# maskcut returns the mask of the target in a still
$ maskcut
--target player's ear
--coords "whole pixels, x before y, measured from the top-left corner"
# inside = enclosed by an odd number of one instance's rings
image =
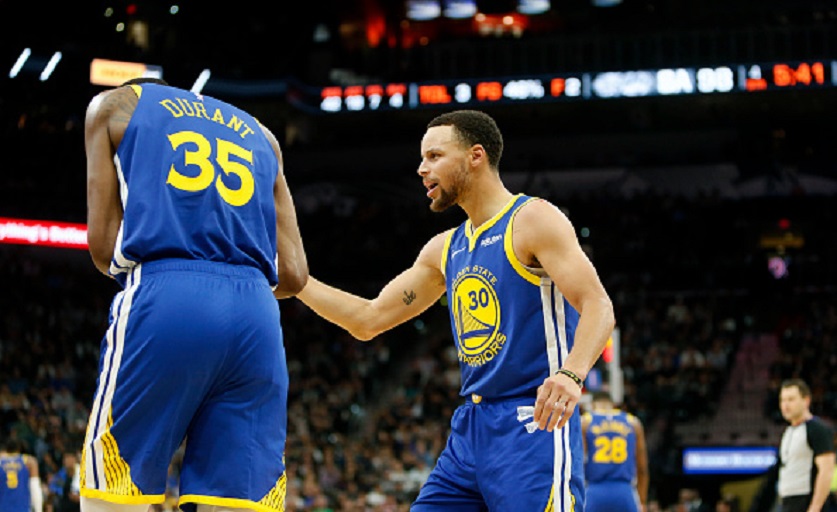
[[[469,153],[469,158],[471,166],[474,168],[478,167],[480,164],[487,160],[488,157],[484,147],[480,144],[476,144],[471,147]]]

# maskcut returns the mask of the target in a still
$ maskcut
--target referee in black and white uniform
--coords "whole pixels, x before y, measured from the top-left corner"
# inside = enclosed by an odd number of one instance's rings
[[[834,434],[832,428],[810,412],[811,392],[806,383],[800,379],[790,379],[783,382],[780,391],[780,408],[784,419],[790,423],[784,432],[781,440],[779,452],[779,474],[777,490],[781,501],[781,512],[820,512],[829,494],[831,481],[835,466],[835,457]]]

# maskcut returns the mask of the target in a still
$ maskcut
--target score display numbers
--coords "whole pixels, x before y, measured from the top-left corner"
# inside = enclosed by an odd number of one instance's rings
[[[807,61],[763,64],[740,64],[728,66],[667,68],[654,70],[598,72],[525,77],[491,80],[474,79],[451,81],[377,84],[327,87],[320,90],[318,110],[324,113],[400,110],[449,105],[466,106],[507,103],[689,95],[832,87],[837,86],[837,61]]]

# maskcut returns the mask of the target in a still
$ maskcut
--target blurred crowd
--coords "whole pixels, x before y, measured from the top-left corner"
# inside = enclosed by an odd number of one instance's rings
[[[778,198],[751,203],[722,201],[714,197],[667,197],[652,194],[631,199],[595,195],[557,199],[575,223],[584,247],[596,265],[613,298],[621,335],[626,408],[645,422],[650,439],[652,507],[664,511],[699,510],[682,504],[695,501],[677,492],[691,487],[679,474],[678,447],[671,433],[674,424],[711,416],[723,390],[738,343],[746,332],[774,332],[780,335],[782,354],[764,385],[766,421],[780,421],[775,395],[780,379],[800,375],[812,384],[814,413],[837,418],[837,378],[830,369],[837,365],[834,245],[817,226],[833,218],[833,211],[810,199]],[[290,375],[287,454],[288,511],[406,511],[444,445],[452,412],[462,400],[458,395],[459,371],[446,308],[440,303],[415,320],[364,344],[317,317],[299,301],[281,300]],[[99,348],[116,284],[96,273],[85,253],[59,249],[0,245],[0,432],[22,440],[39,462],[48,505],[53,512],[65,510],[75,474],[96,376]],[[430,215],[423,204],[321,185],[299,195],[300,222],[313,274],[367,297],[414,259],[421,244],[434,232],[461,221],[455,214]],[[788,276],[778,279],[769,273],[759,235],[784,215],[806,233],[806,250],[785,253],[792,258]],[[739,506],[716,490],[703,493],[704,510],[737,511]],[[159,510],[171,509],[177,498],[178,457],[172,463],[169,499]]]

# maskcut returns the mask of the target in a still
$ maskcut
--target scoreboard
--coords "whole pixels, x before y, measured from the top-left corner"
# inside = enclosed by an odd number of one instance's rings
[[[438,106],[474,107],[496,104],[533,103],[538,102],[664,96],[705,95],[723,93],[837,87],[837,61],[813,60],[805,61],[741,64],[713,67],[685,67],[648,70],[573,73],[516,77],[501,79],[475,79],[423,82],[387,83],[324,87],[308,101],[294,99],[298,106],[323,113],[358,112],[407,110]]]

